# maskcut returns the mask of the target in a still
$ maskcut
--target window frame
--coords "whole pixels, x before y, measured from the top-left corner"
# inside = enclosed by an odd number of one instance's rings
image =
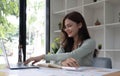
[[[26,9],[27,5],[26,4],[26,0],[19,0],[20,4],[19,10],[20,8],[19,17],[20,17],[19,22],[19,46],[22,45],[23,51],[23,61],[27,60],[26,59],[26,17],[27,13],[26,15]],[[46,0],[46,46],[45,44],[46,49],[46,53],[48,53],[50,49],[50,0]]]

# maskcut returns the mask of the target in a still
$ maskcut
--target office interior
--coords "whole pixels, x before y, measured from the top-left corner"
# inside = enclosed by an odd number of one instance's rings
[[[37,18],[36,14],[42,15],[42,13],[39,13],[41,12],[36,10],[41,10],[40,5],[39,5],[42,0],[35,0],[34,2],[27,0],[10,0],[10,4],[14,3],[14,6],[10,5],[6,6],[9,7],[11,8],[5,9],[6,8],[2,9],[0,6],[0,12],[1,10],[0,17],[1,15],[0,25],[0,29],[1,33],[0,34],[1,38],[3,38],[5,43],[9,42],[11,46],[5,45],[9,47],[6,47],[7,50],[10,46],[11,47],[17,48],[8,51],[9,60],[10,60],[12,64],[12,60],[15,60],[13,61],[17,62],[18,56],[18,48],[21,44],[22,45],[23,51],[23,61],[24,61],[29,57],[38,55],[43,54],[47,54],[51,52],[50,50],[52,50],[51,44],[53,43],[56,38],[59,38],[60,31],[60,27],[59,25],[66,14],[73,11],[77,11],[81,13],[84,17],[87,24],[87,27],[90,33],[90,36],[94,39],[96,40],[96,47],[99,51],[98,57],[101,57],[110,58],[112,62],[112,68],[115,69],[120,69],[120,65],[119,67],[120,61],[119,55],[120,53],[120,6],[120,0],[43,0],[43,2],[41,5],[43,5],[44,10],[43,11],[44,16],[44,20],[43,24],[37,24],[33,23]],[[17,25],[17,27],[15,26],[15,27],[7,21],[5,21],[5,18],[10,18],[10,20],[16,20],[12,17],[9,17],[10,15],[15,16],[13,17],[17,18],[17,24],[15,24],[13,25]],[[0,58],[4,60],[3,55],[0,50]],[[10,12],[10,10],[7,14],[6,11],[9,9],[14,12]],[[0,2],[0,5],[7,3],[5,2]],[[31,16],[29,18],[28,16],[30,12],[31,14]],[[13,56],[13,58],[16,58],[16,60],[10,58]],[[40,33],[39,29],[42,30],[42,33]],[[39,27],[32,27],[33,26],[41,26]],[[42,51],[40,46],[41,46],[45,48],[42,48]],[[9,26],[5,26],[6,24],[8,25],[9,23]],[[29,25],[31,25],[31,27],[32,28],[27,28],[30,27]],[[18,42],[14,42],[15,39]],[[26,51],[28,50],[32,50],[32,52],[30,51]],[[14,52],[15,52],[15,56],[17,57],[14,57]],[[44,27],[43,30],[40,28]],[[32,2],[34,5],[32,7]],[[30,20],[27,22],[28,18]],[[38,4],[34,4],[35,2]],[[37,21],[41,21],[43,20],[39,20]],[[2,27],[2,25],[4,26],[6,27]],[[4,16],[9,15],[6,17]],[[37,40],[42,39],[39,41]],[[37,49],[38,51],[34,50]],[[1,6],[4,7],[6,7],[5,6]],[[33,11],[34,13],[34,14],[32,13]],[[32,8],[34,7],[35,9]],[[15,9],[10,9],[13,8]],[[35,14],[35,17],[32,16],[34,16]],[[10,30],[8,29],[11,28]],[[1,30],[4,29],[6,30]],[[34,44],[36,43],[37,45]],[[15,50],[17,51],[13,51],[14,50]],[[43,32],[44,30],[44,34]]]

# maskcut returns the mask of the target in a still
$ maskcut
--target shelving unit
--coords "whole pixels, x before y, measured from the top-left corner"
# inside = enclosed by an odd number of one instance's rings
[[[119,57],[120,51],[120,14],[119,16],[120,10],[120,0],[97,0],[97,2],[93,2],[93,0],[51,0],[51,29],[50,34],[51,42],[53,41],[56,36],[57,38],[60,32],[60,31],[58,27],[58,23],[62,21],[63,17],[68,13],[72,11],[77,11],[81,13],[84,17],[87,25],[87,27],[92,38],[96,40],[96,48],[98,48],[98,45],[101,44],[102,44],[102,49],[100,51],[99,56],[106,57],[110,57],[112,60],[113,64],[113,68],[119,68],[120,70],[120,65],[119,67],[120,61]],[[95,25],[95,23],[97,19],[98,19],[101,24],[99,25]]]

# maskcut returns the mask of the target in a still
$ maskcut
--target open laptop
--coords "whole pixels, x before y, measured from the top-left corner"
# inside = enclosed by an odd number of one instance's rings
[[[3,53],[6,63],[9,69],[10,67],[11,70],[20,69],[27,69],[38,68],[40,67],[32,65],[28,65],[20,64],[22,65],[18,64],[9,64],[9,63],[6,50],[5,47],[5,46],[2,39],[0,39],[0,46],[2,47],[0,47]]]

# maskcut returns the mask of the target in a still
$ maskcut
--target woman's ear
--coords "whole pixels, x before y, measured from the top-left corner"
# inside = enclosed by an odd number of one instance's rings
[[[78,28],[81,28],[82,27],[82,23],[81,22],[78,24]]]

